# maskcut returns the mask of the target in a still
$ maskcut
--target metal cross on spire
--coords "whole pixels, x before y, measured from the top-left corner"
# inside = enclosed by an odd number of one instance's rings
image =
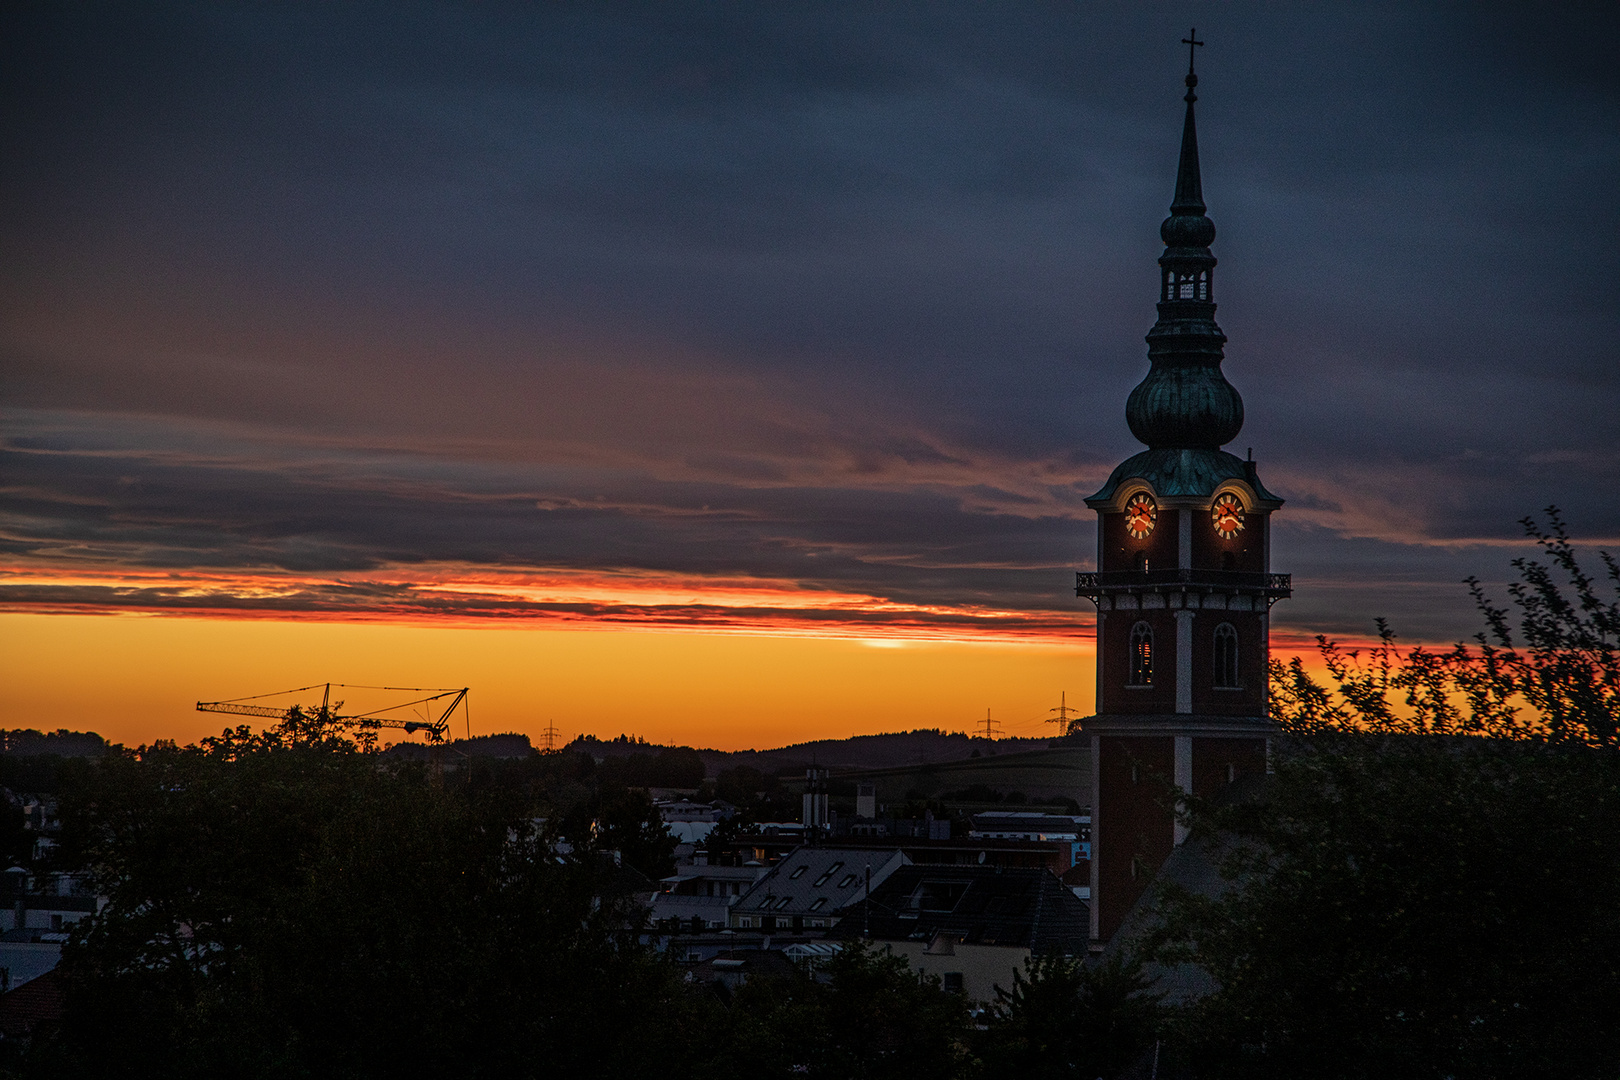
[[[1189,45],[1189,76],[1195,75],[1194,64],[1196,53],[1196,48],[1205,44],[1196,39],[1196,28],[1190,30],[1189,38],[1182,39],[1182,43]]]

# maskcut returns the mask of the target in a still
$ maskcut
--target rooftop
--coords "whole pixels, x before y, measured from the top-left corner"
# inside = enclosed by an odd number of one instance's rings
[[[780,861],[739,900],[734,909],[739,914],[781,916],[829,916],[863,897],[868,867],[874,887],[908,860],[902,852],[893,849],[819,848],[806,846],[795,849]]]
[[[1090,934],[1088,906],[1045,869],[980,866],[909,865],[898,869],[880,886],[875,887],[870,901],[852,907],[832,935],[839,938],[860,937],[868,928],[871,939],[932,941],[940,935],[964,944],[995,945],[1084,955]]]

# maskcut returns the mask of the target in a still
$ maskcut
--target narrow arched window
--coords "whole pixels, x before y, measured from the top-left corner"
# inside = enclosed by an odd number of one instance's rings
[[[1147,552],[1143,551],[1137,553],[1135,559],[1135,568],[1137,572],[1146,574],[1150,567],[1149,557]]]
[[[1179,282],[1179,297],[1182,299],[1194,299],[1195,282],[1190,274]]]
[[[1237,635],[1234,627],[1229,623],[1222,623],[1216,628],[1214,636],[1214,684],[1215,688],[1230,689],[1239,688],[1238,647]]]
[[[1208,300],[1208,272],[1199,273],[1197,291],[1199,300]]]
[[[1164,298],[1167,300],[1175,300],[1175,276],[1173,272],[1167,272],[1165,279],[1165,285]]]
[[[1152,686],[1153,662],[1153,630],[1146,622],[1137,622],[1132,630],[1130,637],[1130,671],[1128,684],[1135,686]]]

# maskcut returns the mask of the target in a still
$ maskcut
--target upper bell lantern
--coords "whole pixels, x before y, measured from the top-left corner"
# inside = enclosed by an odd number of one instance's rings
[[[1147,336],[1151,370],[1132,392],[1125,408],[1131,433],[1152,449],[1217,449],[1237,437],[1243,424],[1242,398],[1221,372],[1225,337],[1214,320],[1213,271],[1217,261],[1208,248],[1216,234],[1203,202],[1194,111],[1197,77],[1190,62],[1186,80],[1186,109],[1175,192],[1169,215],[1160,228],[1166,248],[1160,259],[1159,319]],[[1190,37],[1186,42],[1194,48],[1200,43]]]

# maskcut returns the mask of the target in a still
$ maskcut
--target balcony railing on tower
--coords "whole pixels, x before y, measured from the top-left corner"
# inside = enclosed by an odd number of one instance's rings
[[[1164,592],[1217,592],[1262,595],[1272,602],[1291,596],[1291,575],[1257,572],[1183,568],[1172,568],[1142,571],[1130,570],[1097,572],[1076,572],[1076,595],[1094,600],[1102,596],[1121,593]]]

